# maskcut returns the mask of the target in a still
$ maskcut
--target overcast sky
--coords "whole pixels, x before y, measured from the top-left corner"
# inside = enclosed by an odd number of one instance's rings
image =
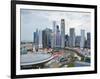
[[[21,18],[21,41],[32,41],[33,39],[33,32],[35,32],[37,28],[41,30],[46,29],[44,28],[48,28],[52,29],[53,27],[53,21],[56,21],[60,28],[61,19],[65,19],[65,30],[66,34],[69,34],[69,28],[75,28],[75,33],[76,35],[80,35],[80,30],[83,29],[85,30],[85,33],[90,32],[91,32],[91,27],[90,29],[91,25],[91,16],[89,12],[85,13],[87,12],[75,12],[65,11],[67,12],[63,11],[64,12],[60,11],[54,11],[38,10],[32,10],[23,9],[19,10],[21,11],[21,16],[20,14]]]

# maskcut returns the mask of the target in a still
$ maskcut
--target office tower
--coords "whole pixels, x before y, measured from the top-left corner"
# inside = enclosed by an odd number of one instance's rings
[[[75,41],[75,47],[80,47],[80,42],[81,36],[76,36]]]
[[[91,36],[89,31],[87,34],[87,48],[90,48],[91,42]]]
[[[34,31],[34,44],[32,45],[35,45],[35,49],[38,49],[39,41],[38,30],[37,28],[35,33]]]
[[[47,44],[47,35],[45,30],[43,30],[42,33],[42,40],[43,48],[46,48]]]
[[[85,30],[81,30],[81,37],[80,44],[80,48],[82,48],[83,50],[85,43]]]
[[[42,48],[42,32],[43,31],[39,30],[39,48]]]
[[[53,21],[53,25],[52,38],[52,48],[54,48],[56,44],[56,21]]]
[[[56,29],[56,46],[54,47],[61,47],[61,37],[59,27],[57,24]]]
[[[70,28],[70,34],[69,43],[70,47],[75,47],[75,29],[74,28]]]
[[[52,30],[48,28],[47,28],[43,30],[42,33],[42,40],[43,48],[51,48],[51,43],[52,37],[51,39]]]
[[[63,19],[61,19],[61,48],[64,48],[65,46],[65,20]]]
[[[54,48],[54,32],[52,30],[51,35],[51,48]]]
[[[35,45],[36,41],[36,32],[33,32],[33,42]]]
[[[68,47],[69,45],[69,36],[67,35],[65,35],[65,46]]]
[[[33,48],[33,52],[37,51],[35,50],[36,40],[36,32],[33,32],[33,46],[32,44]]]

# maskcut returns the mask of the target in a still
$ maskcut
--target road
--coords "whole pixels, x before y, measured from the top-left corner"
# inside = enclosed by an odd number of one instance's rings
[[[78,61],[75,61],[75,65],[79,67],[82,66],[90,66],[90,63]]]

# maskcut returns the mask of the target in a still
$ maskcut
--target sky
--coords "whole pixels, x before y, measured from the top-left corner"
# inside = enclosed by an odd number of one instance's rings
[[[42,30],[46,28],[54,29],[53,28],[53,21],[56,21],[56,24],[59,25],[59,29],[61,25],[60,25],[61,23],[61,19],[65,19],[65,34],[68,34],[69,36],[69,29],[71,28],[75,28],[75,35],[80,35],[81,31],[79,30],[84,29],[85,31],[85,36],[87,32],[91,32],[91,13],[87,12],[80,12],[64,11],[55,11],[47,10],[49,11],[45,10],[41,10],[27,9],[21,9],[20,11],[21,27],[21,41],[32,41],[33,39],[33,32],[35,32],[37,28],[40,30]]]

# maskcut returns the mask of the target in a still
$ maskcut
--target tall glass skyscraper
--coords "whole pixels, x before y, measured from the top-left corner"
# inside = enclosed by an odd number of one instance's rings
[[[57,24],[56,29],[56,46],[54,47],[61,47],[61,37],[59,27]]]
[[[66,35],[65,36],[65,46],[68,47],[69,45],[69,38],[68,34]]]
[[[48,28],[47,28],[43,30],[42,33],[42,38],[43,48],[51,48],[51,38],[52,40],[51,36],[52,30]]]
[[[39,33],[38,35],[38,30],[37,28],[35,33],[34,31],[34,41],[35,49],[38,49],[39,43],[39,35],[38,37]]]
[[[61,19],[61,48],[64,48],[65,46],[65,20],[63,19]]]
[[[89,31],[87,34],[87,48],[90,48],[91,46],[91,35]]]
[[[75,39],[75,47],[80,47],[80,42],[81,36],[76,36]]]
[[[42,32],[43,31],[39,30],[39,48],[42,48],[43,44],[42,46]]]
[[[81,37],[80,44],[80,48],[82,48],[83,50],[85,43],[85,30],[81,30]]]
[[[74,28],[70,28],[70,33],[69,46],[71,47],[75,47],[75,29]]]
[[[53,21],[53,25],[52,38],[52,48],[54,48],[56,44],[56,21]]]

